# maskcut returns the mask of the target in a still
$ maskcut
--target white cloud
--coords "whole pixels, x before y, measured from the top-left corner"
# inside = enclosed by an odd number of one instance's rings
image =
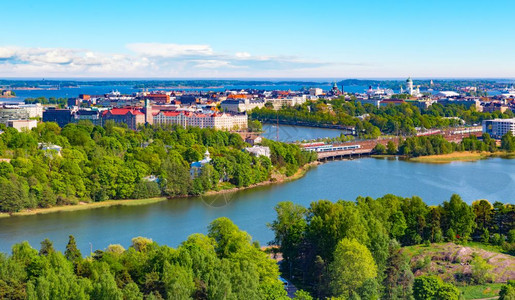
[[[194,66],[194,67],[199,68],[207,68],[209,69],[225,67],[233,67],[229,61],[217,60],[195,60],[191,62],[197,63]]]
[[[308,76],[312,74],[297,71],[312,71],[328,65],[326,63],[310,61],[295,57],[275,56],[254,56],[247,52],[238,52],[234,54],[217,53],[208,45],[190,45],[147,43],[133,43],[126,46],[133,52],[127,54],[98,52],[87,49],[61,48],[37,48],[0,46],[0,76],[17,77],[128,77],[207,77],[211,76],[226,77],[257,77],[269,74],[288,76]]]
[[[243,58],[241,59],[250,58],[251,56],[251,54],[247,52],[238,52],[234,55],[238,58]]]
[[[6,47],[0,47],[0,59],[5,59],[9,58],[13,56],[15,52],[12,48]]]
[[[175,44],[153,43],[133,43],[126,45],[128,49],[138,54],[143,56],[158,57],[163,57],[167,58],[183,56],[208,56],[213,54],[213,49],[208,45],[185,45]]]

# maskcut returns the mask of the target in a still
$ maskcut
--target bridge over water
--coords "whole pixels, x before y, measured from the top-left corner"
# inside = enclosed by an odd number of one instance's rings
[[[320,152],[318,154],[318,158],[316,158],[320,161],[324,161],[337,159],[352,158],[358,158],[371,155],[372,151],[372,149],[356,149],[354,150],[342,150],[338,151]]]

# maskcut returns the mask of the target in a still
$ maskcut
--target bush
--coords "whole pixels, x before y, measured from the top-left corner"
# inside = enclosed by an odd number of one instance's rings
[[[481,242],[484,243],[488,243],[490,238],[490,234],[487,228],[484,228],[483,233],[481,237]]]
[[[456,238],[456,234],[454,230],[452,228],[448,230],[446,236],[447,241],[452,242],[454,242]]]
[[[161,195],[161,191],[159,186],[158,183],[151,181],[147,181],[143,180],[136,184],[132,197],[135,199],[150,198],[157,197]]]
[[[492,282],[493,280],[493,276],[494,275],[489,272],[493,269],[493,266],[489,264],[488,263],[485,259],[478,255],[473,255],[474,257],[470,264],[471,264],[472,270],[472,280],[477,284],[483,284],[487,282]]]
[[[515,299],[515,280],[508,280],[507,285],[502,286],[502,287],[499,294],[499,300],[511,300]]]
[[[382,144],[379,143],[374,147],[373,152],[377,154],[385,154],[386,152],[386,147]]]
[[[416,278],[414,282],[414,291],[413,295],[416,300],[430,300],[434,299],[445,300],[458,300],[460,297],[460,292],[453,284],[449,283],[444,283],[439,277],[433,276],[421,276]]]
[[[500,234],[499,233],[495,233],[497,234],[492,235],[491,240],[490,240],[493,245],[502,245],[503,240],[504,240]]]
[[[508,237],[507,235],[508,241],[510,243],[515,243],[515,229],[511,229],[508,233]]]

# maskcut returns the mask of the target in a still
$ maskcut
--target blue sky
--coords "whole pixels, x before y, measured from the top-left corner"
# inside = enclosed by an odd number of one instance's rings
[[[141,0],[67,1],[55,0],[43,1],[26,0],[22,1],[2,1],[0,24],[2,31],[0,42],[0,77],[87,77],[236,78],[240,77],[329,78],[440,77],[478,77],[515,78],[515,26],[512,19],[515,14],[515,1],[325,1],[264,0],[260,1],[165,1]]]

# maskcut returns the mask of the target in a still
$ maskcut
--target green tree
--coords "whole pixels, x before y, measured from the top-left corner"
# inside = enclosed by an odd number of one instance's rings
[[[40,255],[46,256],[55,252],[55,250],[53,246],[53,243],[48,239],[46,239],[41,242],[41,247],[39,252],[39,256]]]
[[[209,232],[208,236],[214,239],[216,243],[215,249],[218,256],[222,258],[227,258],[246,247],[249,247],[250,243],[250,237],[245,231],[240,231],[238,227],[230,220],[227,218],[223,217],[215,220],[209,225]]]
[[[313,300],[312,296],[307,292],[299,289],[295,292],[294,297],[295,300]]]
[[[415,277],[413,288],[413,295],[416,300],[431,300],[435,298],[439,290],[442,285],[441,279],[435,276],[421,276],[416,278]]]
[[[329,265],[330,287],[333,295],[338,296],[349,296],[360,288],[369,279],[374,279],[377,275],[377,267],[371,254],[367,247],[361,244],[354,239],[350,240],[350,239],[345,238],[339,242],[334,253],[334,261]]]
[[[507,284],[502,286],[499,295],[499,300],[514,300],[515,298],[515,280],[508,280]]]
[[[138,285],[133,282],[132,282],[130,283],[129,283],[124,287],[122,291],[124,300],[143,300],[143,295],[140,291],[138,287]]]
[[[457,288],[453,285],[449,283],[442,283],[442,284],[438,290],[435,298],[441,300],[459,300],[460,298],[461,293],[458,288]]]
[[[108,270],[104,270],[104,271],[100,276],[97,282],[93,285],[92,297],[93,299],[104,300],[123,300],[123,294],[121,290],[117,286],[114,278],[112,274]]]
[[[373,150],[374,153],[381,154],[386,154],[387,151],[385,146],[383,144],[379,143],[377,143]]]
[[[475,225],[474,221],[475,217],[471,207],[467,203],[463,201],[459,195],[453,194],[449,202],[445,201],[443,204],[443,208],[445,219],[445,226],[447,230],[452,229],[460,239],[467,241],[470,236]]]
[[[479,200],[475,201],[472,203],[472,207],[475,217],[475,222],[477,226],[477,231],[481,232],[485,229],[489,228],[492,220],[493,212],[493,206],[489,201],[482,199],[484,200]]]
[[[175,265],[171,265],[168,261],[165,261],[163,269],[163,280],[167,297],[167,299],[181,300],[186,299],[190,299],[195,288],[195,284],[193,280],[193,275],[190,270],[180,266]]]
[[[73,262],[81,259],[82,257],[81,253],[77,246],[75,239],[73,235],[69,235],[69,241],[66,247],[66,249],[64,254],[66,258],[68,260]]]
[[[386,266],[385,273],[385,277],[383,281],[384,291],[384,299],[409,299],[412,293],[414,277],[410,267],[410,261],[408,256],[402,252],[400,246],[396,240],[391,240],[389,246],[389,255]]]
[[[274,244],[279,245],[282,254],[284,259],[285,272],[290,272],[290,268],[291,266],[299,256],[299,248],[303,240],[307,224],[305,218],[307,211],[305,208],[290,201],[286,202],[280,202],[275,208],[278,217],[270,224],[267,225],[274,231],[275,235]]]
[[[398,150],[397,147],[394,142],[390,140],[391,141],[388,141],[386,148],[387,148],[387,152],[389,155],[393,155],[397,154]]]

